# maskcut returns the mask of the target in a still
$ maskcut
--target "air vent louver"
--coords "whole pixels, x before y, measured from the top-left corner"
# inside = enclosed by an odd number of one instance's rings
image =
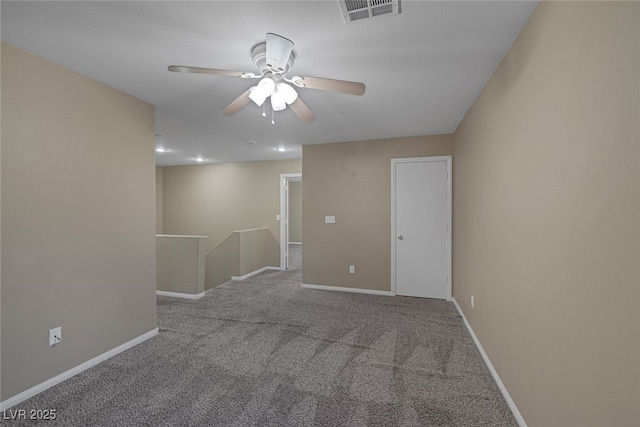
[[[348,24],[365,19],[393,14],[397,14],[400,12],[399,3],[400,0],[339,0],[345,21]]]

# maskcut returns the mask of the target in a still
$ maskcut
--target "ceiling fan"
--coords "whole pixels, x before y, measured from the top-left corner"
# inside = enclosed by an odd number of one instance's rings
[[[252,101],[259,106],[264,106],[262,115],[266,117],[266,113],[264,108],[266,99],[270,98],[272,110],[272,124],[275,124],[273,112],[284,110],[288,105],[298,118],[304,122],[312,122],[315,118],[313,114],[299,97],[297,92],[292,85],[301,88],[308,88],[357,95],[363,95],[365,91],[365,84],[357,82],[295,75],[288,79],[285,75],[293,65],[295,57],[293,50],[294,43],[290,40],[277,34],[267,33],[265,42],[261,42],[253,47],[251,52],[254,63],[259,73],[173,65],[168,67],[169,71],[177,72],[210,74],[237,77],[248,79],[260,79],[258,83],[247,90],[222,110],[223,115],[233,115],[243,108]]]

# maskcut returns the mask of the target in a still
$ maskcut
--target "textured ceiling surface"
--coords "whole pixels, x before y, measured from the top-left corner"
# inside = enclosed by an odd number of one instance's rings
[[[207,162],[251,161],[301,157],[301,145],[334,142],[448,133],[454,131],[536,6],[536,2],[514,2],[400,1],[401,13],[346,24],[338,1],[323,1],[91,2],[1,2],[1,40],[120,90],[156,106],[156,144],[171,151],[156,154],[157,165],[193,164],[195,156],[203,156]],[[166,70],[169,65],[184,65],[256,72],[250,53],[251,47],[264,40],[267,31],[279,34],[294,41],[295,62],[288,76],[295,74],[365,82],[366,94],[359,96],[298,88],[300,97],[317,117],[313,123],[302,123],[289,109],[275,114],[275,126],[261,116],[262,109],[252,103],[234,116],[221,116],[220,111],[257,81],[214,75],[172,73]],[[276,147],[287,147],[287,152],[277,152]]]

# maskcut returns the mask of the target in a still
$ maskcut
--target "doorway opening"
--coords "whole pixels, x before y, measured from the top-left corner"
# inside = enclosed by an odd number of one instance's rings
[[[297,173],[293,174],[281,174],[280,179],[280,239],[281,257],[280,266],[281,270],[301,270],[302,266],[302,174]]]

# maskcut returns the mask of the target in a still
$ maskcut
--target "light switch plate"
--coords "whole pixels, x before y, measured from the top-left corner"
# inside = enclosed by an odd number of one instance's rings
[[[62,342],[61,335],[61,327],[57,327],[52,329],[49,331],[49,346],[53,346],[58,343]]]
[[[335,223],[335,216],[325,216],[325,223],[327,224],[331,224]]]

